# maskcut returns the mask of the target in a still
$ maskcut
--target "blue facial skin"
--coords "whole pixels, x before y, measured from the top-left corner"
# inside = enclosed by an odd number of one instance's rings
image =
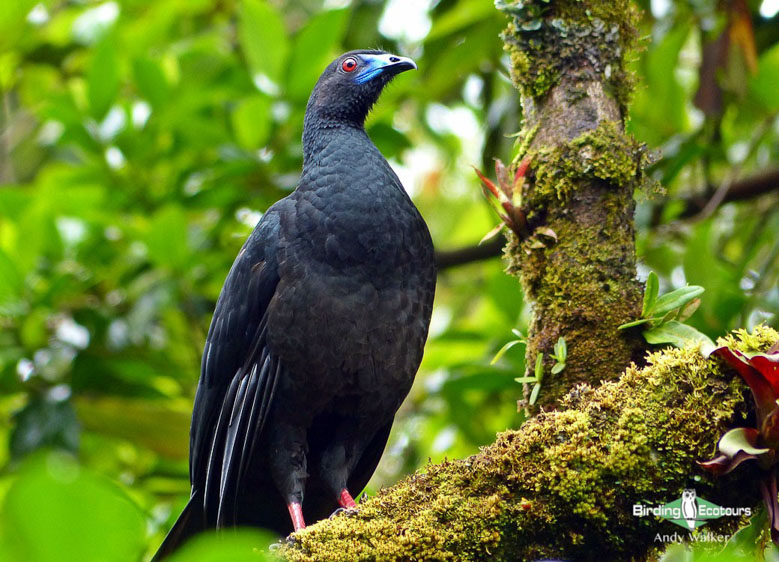
[[[359,84],[363,84],[371,80],[381,74],[385,66],[382,62],[380,66],[376,65],[375,67],[372,61],[370,66],[364,70],[359,75],[355,77],[355,82]]]
[[[384,54],[380,55],[360,55],[360,58],[366,65],[362,71],[354,78],[355,82],[359,84],[364,84],[377,77],[387,68],[404,63],[416,69],[416,64],[410,59],[389,54]]]

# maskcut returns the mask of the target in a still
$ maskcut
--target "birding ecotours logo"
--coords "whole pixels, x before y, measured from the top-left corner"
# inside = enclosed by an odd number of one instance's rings
[[[752,509],[748,507],[722,507],[699,497],[694,489],[685,489],[680,498],[672,502],[660,505],[633,504],[633,515],[637,517],[646,517],[650,515],[665,519],[690,531],[704,525],[711,520],[726,516],[738,517],[752,515]]]

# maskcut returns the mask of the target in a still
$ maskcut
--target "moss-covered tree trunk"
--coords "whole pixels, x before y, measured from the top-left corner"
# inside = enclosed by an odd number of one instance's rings
[[[496,442],[470,458],[432,465],[361,504],[356,512],[327,519],[299,532],[281,551],[286,559],[296,561],[494,560],[519,561],[554,559],[583,561],[646,560],[665,547],[656,534],[687,534],[667,520],[633,516],[633,504],[660,505],[679,499],[683,490],[692,483],[700,496],[721,506],[755,508],[759,502],[759,491],[743,481],[743,472],[717,481],[695,464],[712,456],[718,437],[735,423],[743,423],[746,412],[745,387],[736,375],[716,360],[707,360],[694,348],[672,349],[651,356],[648,367],[630,367],[619,380],[593,387],[580,385],[562,401],[560,409],[539,414],[521,427],[499,435]],[[766,351],[779,337],[776,331],[760,327],[752,336],[742,333],[721,342],[747,352]],[[731,533],[740,522],[738,517],[724,517],[708,524],[703,531]]]
[[[643,178],[644,150],[624,132],[626,101],[633,86],[624,61],[635,45],[635,10],[630,1],[598,2],[561,0],[548,2],[498,3],[511,20],[503,38],[511,57],[512,77],[523,98],[525,146],[517,158],[530,160],[530,172],[522,194],[531,234],[519,244],[515,239],[507,251],[513,271],[519,273],[526,296],[532,301],[534,313],[527,349],[527,364],[532,368],[539,353],[545,353],[545,375],[539,404],[551,406],[577,382],[594,382],[615,377],[633,361],[641,360],[645,345],[632,333],[619,332],[616,327],[640,316],[642,286],[636,279],[633,193]],[[553,346],[560,336],[565,338],[569,352],[565,370],[551,377]],[[544,236],[545,247],[533,233],[550,231],[557,237]]]

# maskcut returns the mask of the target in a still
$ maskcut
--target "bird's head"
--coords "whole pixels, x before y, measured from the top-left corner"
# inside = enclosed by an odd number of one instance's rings
[[[343,122],[363,126],[366,116],[386,85],[399,73],[417,68],[415,62],[409,58],[375,50],[357,50],[345,53],[334,60],[322,73],[310,97],[307,108],[307,119],[311,118],[326,122]]]

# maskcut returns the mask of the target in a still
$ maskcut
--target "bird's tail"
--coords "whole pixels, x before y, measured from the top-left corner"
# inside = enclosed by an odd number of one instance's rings
[[[190,538],[194,535],[204,530],[203,520],[199,515],[202,509],[202,504],[198,494],[194,494],[189,501],[165,538],[151,562],[159,562],[167,558]]]

